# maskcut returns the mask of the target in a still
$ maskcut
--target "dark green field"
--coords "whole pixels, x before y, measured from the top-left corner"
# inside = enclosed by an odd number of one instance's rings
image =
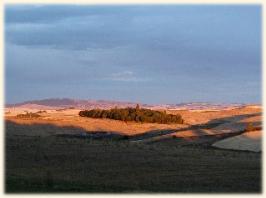
[[[6,155],[5,172],[5,189],[7,193],[75,192],[86,193],[200,193],[242,193],[246,192],[253,193],[261,193],[261,153],[245,152],[214,149],[212,148],[193,143],[187,144],[177,139],[170,139],[164,142],[151,143],[131,142],[128,140],[123,140],[80,138],[52,136],[43,137],[37,136],[13,135],[13,130],[20,126],[10,122],[6,123],[6,138],[5,151]],[[30,126],[21,126],[25,130],[30,129]]]

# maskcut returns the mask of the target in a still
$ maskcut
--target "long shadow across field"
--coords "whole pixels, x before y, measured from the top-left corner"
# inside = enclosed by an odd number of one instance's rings
[[[146,132],[132,136],[130,136],[130,140],[135,140],[133,141],[148,139],[146,138],[151,138],[164,135],[169,135],[175,133],[191,130],[196,134],[199,136],[209,135],[203,130],[206,129],[211,129],[219,126],[220,125],[231,122],[236,123],[237,123],[244,119],[261,115],[261,113],[252,113],[254,114],[249,114],[239,115],[213,119],[204,124],[191,125],[191,126],[179,129],[174,129],[158,130],[154,130]],[[242,130],[237,132],[231,133],[230,137],[231,136],[233,136],[238,135],[244,132],[246,130]],[[256,126],[262,123],[260,122],[254,122],[253,124]],[[243,125],[245,125],[248,123],[243,122]],[[261,126],[256,128],[261,129]]]
[[[8,133],[6,133],[6,137],[15,136],[26,136],[30,137],[39,136],[54,136],[61,137],[82,138],[107,139],[123,139],[124,135],[123,134],[118,132],[100,131],[90,131],[84,129],[84,128],[68,125],[70,126],[59,126],[52,124],[23,124],[17,123],[13,121],[7,120],[5,123],[5,127],[8,131]]]

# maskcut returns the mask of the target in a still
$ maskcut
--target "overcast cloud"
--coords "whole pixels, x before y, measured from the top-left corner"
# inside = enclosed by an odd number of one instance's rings
[[[6,84],[6,99],[8,103],[19,102],[24,100],[59,97],[123,100],[150,103],[173,103],[199,101],[261,103],[261,6],[255,6],[169,6],[119,6],[49,5],[7,5],[5,11],[5,48]]]

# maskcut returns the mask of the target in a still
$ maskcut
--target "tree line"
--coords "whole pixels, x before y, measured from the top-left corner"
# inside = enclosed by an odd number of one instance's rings
[[[113,108],[109,110],[97,109],[88,110],[84,110],[79,112],[79,116],[83,117],[100,118],[105,118],[124,121],[132,121],[144,123],[153,123],[170,124],[172,123],[181,124],[184,122],[181,116],[182,115],[176,115],[168,114],[164,111],[162,112],[149,109],[141,108],[140,108],[138,104],[135,108],[130,107],[126,108]]]
[[[15,117],[22,118],[37,118],[41,116],[37,113],[27,112],[25,113],[27,114],[17,114],[17,116]]]

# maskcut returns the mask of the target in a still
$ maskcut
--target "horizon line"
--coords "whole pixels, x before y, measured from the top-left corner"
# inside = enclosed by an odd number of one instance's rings
[[[18,102],[8,103],[4,102],[4,106],[11,105],[15,105],[24,103],[28,103],[32,102],[48,100],[74,100],[91,101],[95,101],[100,102],[98,101],[108,102],[112,102],[129,103],[147,105],[165,105],[190,104],[190,103],[201,104],[205,103],[212,104],[227,105],[231,104],[246,105],[263,105],[262,102],[224,102],[206,101],[193,101],[183,102],[185,101],[174,103],[150,103],[137,101],[123,100],[108,99],[104,99],[82,98],[61,97],[49,97],[51,98],[45,97],[47,98],[37,99],[31,99]]]

